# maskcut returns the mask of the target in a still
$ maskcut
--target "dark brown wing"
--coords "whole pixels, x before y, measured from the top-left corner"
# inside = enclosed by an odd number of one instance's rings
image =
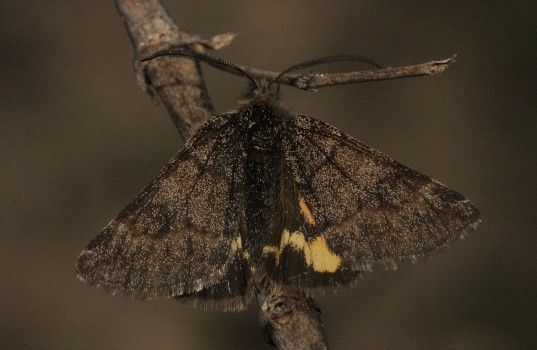
[[[175,297],[194,294],[219,283],[223,280],[241,279],[244,275],[241,252],[242,246],[239,232],[244,224],[242,183],[244,158],[236,156],[242,153],[244,145],[240,127],[236,125],[238,119],[232,114],[215,117],[196,133],[192,138],[137,197],[94,239],[80,255],[77,267],[78,276],[89,284],[143,298],[160,296]],[[234,299],[232,308],[240,304],[237,298],[245,298],[247,281],[243,281],[239,289],[224,295],[218,294],[219,299]]]
[[[396,261],[413,260],[439,249],[463,235],[477,225],[479,213],[476,207],[460,194],[376,151],[331,126],[307,116],[296,116],[289,120],[282,141],[285,168],[283,172],[287,190],[284,200],[280,200],[288,210],[284,212],[283,226],[275,228],[272,236],[279,238],[267,244],[265,257],[276,256],[267,268],[272,279],[285,284],[309,287],[343,284],[353,279],[357,271],[368,269],[374,262],[395,268]]]

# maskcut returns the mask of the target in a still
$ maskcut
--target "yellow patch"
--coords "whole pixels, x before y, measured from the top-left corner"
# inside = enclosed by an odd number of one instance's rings
[[[263,253],[271,253],[275,255],[276,264],[279,264],[280,256],[285,247],[289,245],[294,249],[303,252],[305,261],[308,266],[312,266],[313,270],[317,272],[326,272],[331,273],[335,272],[341,263],[341,258],[330,250],[325,239],[321,236],[317,236],[311,243],[306,242],[304,234],[302,232],[298,231],[291,233],[285,228],[282,233],[281,239],[279,247],[273,246],[265,246],[263,249]]]
[[[241,236],[238,236],[232,243],[231,248],[232,252],[234,252],[240,249],[242,249],[242,240]]]
[[[263,253],[271,253],[276,254],[280,251],[279,250],[277,247],[273,246],[266,246],[264,247],[263,248]]]
[[[242,250],[242,240],[241,236],[239,236],[232,242],[231,247],[231,252],[234,253],[239,250]],[[247,260],[251,257],[247,251],[243,251],[242,254],[243,258]]]
[[[304,218],[307,224],[311,225],[309,226],[314,226],[316,223],[312,214],[305,202],[303,198],[299,195],[298,199],[300,211]]]
[[[341,261],[341,258],[330,250],[325,239],[321,236],[317,236],[309,245],[311,254],[311,259],[313,263],[313,269],[318,272],[327,272],[334,273],[340,265]]]
[[[281,236],[280,245],[279,250],[281,251],[289,242],[290,237],[290,233],[289,230],[285,229],[284,229]]]

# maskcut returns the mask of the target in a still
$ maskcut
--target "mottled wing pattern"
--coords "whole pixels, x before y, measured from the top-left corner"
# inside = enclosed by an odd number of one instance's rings
[[[222,299],[221,305],[233,308],[242,305],[247,292],[243,268],[241,238],[239,234],[244,226],[244,191],[242,191],[244,158],[235,156],[243,151],[244,145],[241,128],[233,114],[214,117],[192,138],[137,197],[94,239],[80,255],[77,267],[78,276],[91,285],[98,286],[114,292],[121,292],[141,298],[161,296],[172,297],[193,296],[193,302],[208,303],[215,299]],[[236,285],[233,291],[218,285],[221,281],[244,281]]]
[[[376,151],[336,129],[318,120],[305,116],[296,116],[289,120],[282,137],[282,146],[284,157],[284,181],[288,189],[285,196],[286,207],[295,209],[283,214],[283,227],[274,227],[274,237],[281,237],[279,241],[268,242],[263,254],[269,261],[267,268],[272,279],[291,286],[310,287],[344,284],[352,280],[358,271],[368,269],[375,263],[395,268],[397,261],[414,260],[439,249],[463,235],[477,224],[479,213],[476,207],[460,194]]]

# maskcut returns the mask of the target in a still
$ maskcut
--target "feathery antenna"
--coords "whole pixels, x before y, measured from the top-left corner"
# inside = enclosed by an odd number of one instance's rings
[[[155,53],[140,60],[141,62],[145,62],[161,56],[174,56],[190,58],[208,63],[225,66],[233,69],[240,73],[246,77],[256,86],[258,86],[257,81],[240,67],[230,62],[223,59],[185,49],[167,49]]]

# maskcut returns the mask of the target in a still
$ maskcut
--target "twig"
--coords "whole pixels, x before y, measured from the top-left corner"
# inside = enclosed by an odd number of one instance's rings
[[[323,87],[328,86],[385,80],[438,74],[443,72],[449,65],[455,61],[456,54],[449,58],[437,61],[432,61],[420,64],[393,68],[391,67],[372,70],[330,74],[286,74],[280,79],[280,83],[305,90],[312,90]],[[280,72],[267,71],[249,67],[236,65],[254,78],[272,80],[278,76]],[[216,68],[233,74],[240,75],[237,71],[225,66],[215,65],[208,63]]]
[[[208,41],[204,41],[197,35],[179,30],[170,18],[158,0],[116,0],[115,2],[118,10],[124,21],[133,45],[136,51],[135,64],[137,82],[145,91],[150,92],[147,88],[147,82],[152,86],[169,112],[171,117],[183,140],[187,140],[200,126],[214,114],[214,110],[211,104],[198,62],[188,59],[172,59],[168,58],[151,62],[145,71],[139,62],[138,58],[160,49],[169,47],[190,45],[195,47],[197,45],[204,46]],[[146,82],[145,77],[150,81]]]
[[[324,350],[328,349],[323,327],[320,316],[321,312],[319,308],[313,299],[302,296],[293,296],[282,293],[275,292],[271,293],[258,293],[258,302],[260,306],[260,322],[264,336],[267,342],[274,345],[279,349],[303,349]]]

